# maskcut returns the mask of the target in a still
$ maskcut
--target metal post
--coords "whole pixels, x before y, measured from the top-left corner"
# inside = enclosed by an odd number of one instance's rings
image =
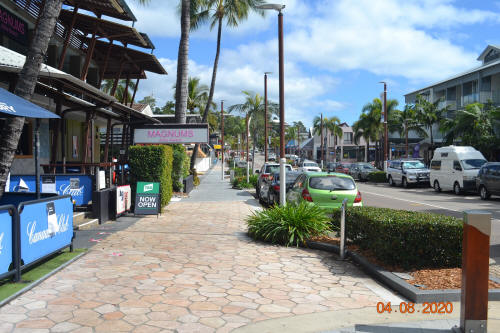
[[[488,299],[489,261],[489,254],[491,230],[491,213],[486,211],[474,210],[464,211],[463,230],[462,255],[462,278],[460,328],[453,327],[454,332],[460,332],[487,333]]]
[[[407,119],[405,119],[405,130],[406,134],[405,132],[406,138],[406,158],[409,158],[409,154],[408,139],[408,130]]]
[[[323,155],[324,147],[323,130],[323,116],[321,113],[320,123],[320,127],[321,145],[321,168],[323,168],[323,160],[324,156]]]
[[[388,123],[387,104],[387,85],[384,81],[384,102],[383,100],[384,106],[384,139],[385,143],[384,150],[384,167],[388,158]],[[386,169],[385,166],[384,169]]]
[[[221,179],[224,180],[224,117],[223,100],[221,100],[221,157],[222,155],[221,168],[222,172],[221,175]]]
[[[35,164],[36,184],[35,183],[36,191],[36,198],[40,200],[40,166],[39,162],[40,152],[40,140],[39,131],[40,123],[40,119],[37,118],[35,121],[35,139],[34,137],[35,145]]]
[[[345,259],[345,216],[346,206],[348,199],[344,198],[342,203],[341,210],[340,232],[340,259],[343,260]]]
[[[286,162],[285,153],[285,112],[284,101],[285,103],[284,94],[284,58],[283,15],[280,9],[278,16],[279,54],[279,89],[280,111],[280,181],[282,185],[280,188],[280,205],[282,206],[286,205],[286,173],[285,166]]]
[[[246,121],[246,180],[248,184],[249,182],[249,116],[247,112]]]
[[[268,114],[267,89],[267,74],[270,72],[266,72],[264,75],[264,104],[265,108],[264,113],[264,119],[265,127],[264,132],[265,130],[264,138],[265,136],[264,144],[265,160],[265,164],[268,160]]]

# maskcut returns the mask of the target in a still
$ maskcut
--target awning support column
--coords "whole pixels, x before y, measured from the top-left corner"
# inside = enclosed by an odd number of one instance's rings
[[[40,200],[40,166],[39,162],[40,150],[40,137],[39,133],[40,123],[40,119],[37,118],[35,121],[35,136],[34,140],[35,142],[35,165],[36,185],[35,183],[36,191],[36,198]]]
[[[130,72],[127,72],[126,82],[125,87],[122,98],[122,104],[125,105],[127,104],[128,93],[128,89],[130,82]]]
[[[108,117],[107,122],[106,137],[105,141],[104,156],[103,160],[106,164],[108,161],[109,148],[111,129],[111,117]]]
[[[133,104],[135,99],[136,93],[138,89],[140,79],[138,78],[136,81],[136,83],[134,89],[133,95],[130,103],[130,107],[133,107]]]
[[[91,42],[89,48],[87,49],[85,61],[83,67],[81,78],[82,81],[85,81],[87,76],[90,63],[91,60],[94,52],[96,41],[96,34],[99,27],[99,23],[96,23],[93,31],[92,36]],[[100,18],[100,15],[98,15],[98,18]]]
[[[110,54],[112,49],[113,44],[113,40],[111,39],[109,43],[109,44],[105,58],[104,63],[101,70],[99,79],[99,83],[98,87],[100,90],[102,82],[104,79],[105,72],[107,68]]]
[[[57,150],[59,137],[59,133],[61,130],[61,123],[60,119],[57,119],[53,121],[55,125],[53,129],[53,139],[51,153],[51,164],[55,164],[57,160]],[[57,96],[55,100],[56,100],[56,114],[60,116],[61,116],[62,112],[62,105],[60,96]],[[52,173],[56,173],[56,168],[54,165],[52,168]],[[58,90],[62,95],[62,90],[59,86]]]

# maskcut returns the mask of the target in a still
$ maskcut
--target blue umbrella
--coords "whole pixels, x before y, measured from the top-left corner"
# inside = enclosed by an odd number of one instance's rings
[[[21,117],[36,118],[35,135],[35,159],[36,181],[36,191],[37,199],[40,199],[40,176],[39,155],[39,130],[40,118],[60,118],[59,116],[49,111],[44,109],[33,103],[16,95],[11,93],[4,89],[0,89],[0,117]]]
[[[51,112],[46,110],[31,102],[16,95],[11,93],[4,89],[0,89],[0,113],[2,113],[1,117],[9,116],[13,116],[33,118],[60,118],[59,116]]]

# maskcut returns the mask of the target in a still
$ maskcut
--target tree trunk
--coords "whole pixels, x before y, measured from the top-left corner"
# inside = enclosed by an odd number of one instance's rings
[[[368,162],[369,144],[369,139],[366,144],[365,158],[365,162]]]
[[[188,69],[189,47],[190,14],[190,0],[182,0],[181,17],[181,36],[179,45],[177,66],[176,89],[175,118],[175,122],[183,124],[186,123],[187,97],[188,97]]]
[[[59,15],[62,4],[62,0],[47,0],[40,14],[39,23],[32,39],[25,62],[18,78],[14,93],[23,98],[29,100],[32,98],[35,88],[40,68],[47,50],[50,39],[53,33],[57,18]],[[3,195],[6,182],[22,131],[24,124],[24,117],[13,117],[5,119],[4,126],[1,132],[0,141],[0,199]]]
[[[215,87],[218,64],[219,59],[221,42],[222,24],[222,17],[219,17],[218,23],[217,46],[216,51],[216,55],[214,61],[213,70],[210,88],[209,94],[202,118],[202,123],[206,123],[208,115],[209,110],[213,100],[214,91]],[[191,159],[191,168],[193,168],[195,164],[196,160],[196,156],[194,153]],[[199,144],[195,144],[195,149],[199,148]]]

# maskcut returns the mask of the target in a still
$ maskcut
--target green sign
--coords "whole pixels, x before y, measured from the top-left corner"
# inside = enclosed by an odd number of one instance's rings
[[[150,182],[138,182],[137,185],[137,193],[152,194],[159,194],[159,189],[160,183]]]
[[[138,182],[137,187],[134,213],[138,215],[157,215],[160,210],[160,184],[155,182]]]

